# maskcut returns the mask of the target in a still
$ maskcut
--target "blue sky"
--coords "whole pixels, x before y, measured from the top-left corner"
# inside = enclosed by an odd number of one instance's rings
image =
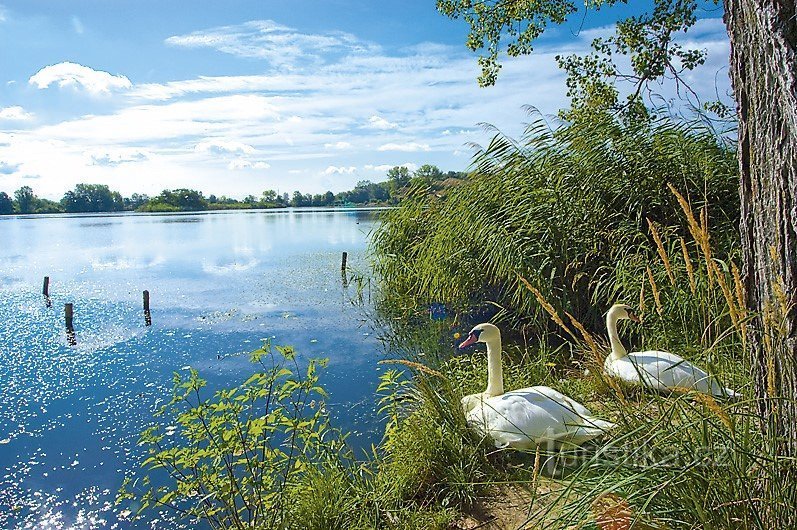
[[[439,16],[432,0],[391,1],[339,0],[254,1],[0,0],[0,191],[11,192],[26,184],[41,196],[57,200],[78,182],[104,183],[126,195],[136,192],[155,194],[165,188],[189,187],[218,195],[240,197],[268,190],[316,192],[349,190],[358,180],[382,181],[389,166],[435,164],[444,170],[466,170],[472,155],[471,143],[486,144],[490,138],[478,124],[487,122],[516,137],[529,119],[522,107],[532,105],[548,116],[567,105],[563,74],[555,67],[555,54],[586,51],[593,37],[609,33],[612,23],[630,7],[574,16],[570,24],[547,32],[530,58],[506,59],[496,87],[478,88],[476,57],[465,49],[466,24]],[[690,85],[706,100],[727,92],[728,45],[719,7],[709,5],[698,24],[681,40],[709,52],[708,64],[690,76]],[[665,97],[673,95],[672,87],[662,86]]]

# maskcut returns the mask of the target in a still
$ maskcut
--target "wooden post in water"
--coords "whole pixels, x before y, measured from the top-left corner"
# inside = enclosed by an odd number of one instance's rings
[[[348,280],[346,271],[347,267],[347,259],[348,255],[345,251],[342,253],[341,270],[341,275],[343,288],[346,289],[348,286]]]
[[[143,305],[145,320],[145,326],[149,326],[152,324],[150,308],[150,294],[148,290],[143,290]]]
[[[45,299],[46,307],[48,308],[52,307],[52,302],[49,295],[49,288],[50,278],[49,276],[45,276],[43,281],[43,285],[42,292]]]
[[[76,338],[73,323],[73,303],[66,303],[64,307],[65,320],[65,324],[67,335],[67,340],[69,344],[73,346],[76,345]]]

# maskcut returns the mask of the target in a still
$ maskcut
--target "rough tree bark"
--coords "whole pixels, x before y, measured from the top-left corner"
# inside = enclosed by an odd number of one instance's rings
[[[741,237],[744,265],[743,269],[748,311],[752,315],[747,338],[747,350],[752,359],[759,409],[767,433],[773,435],[778,453],[784,456],[797,456],[797,274],[797,21],[794,0],[725,0],[725,19],[731,43],[730,74],[736,98],[739,126],[739,153],[741,209]]]

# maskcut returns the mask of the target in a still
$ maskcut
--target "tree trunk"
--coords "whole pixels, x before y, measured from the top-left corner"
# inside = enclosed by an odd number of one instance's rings
[[[753,372],[762,424],[777,453],[783,456],[797,456],[797,273],[797,21],[794,0],[725,0],[725,19],[731,42],[730,74],[738,107],[741,214],[741,239],[744,265],[743,272],[749,314],[754,315],[748,327],[747,350],[753,362]]]

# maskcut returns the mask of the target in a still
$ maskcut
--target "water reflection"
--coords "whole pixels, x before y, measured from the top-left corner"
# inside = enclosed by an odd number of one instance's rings
[[[339,425],[355,433],[351,440],[366,445],[375,431],[373,394],[378,374],[374,361],[381,348],[360,312],[344,294],[346,280],[339,276],[342,251],[349,253],[349,266],[360,271],[368,269],[364,254],[368,234],[377,221],[373,212],[307,212],[284,211],[178,215],[115,215],[112,222],[86,222],[85,215],[4,219],[0,224],[0,240],[4,241],[0,310],[7,317],[0,321],[0,374],[5,398],[0,404],[0,528],[44,527],[131,528],[120,520],[112,502],[125,470],[135,465],[140,456],[136,443],[140,431],[151,421],[151,414],[170,394],[172,373],[188,366],[198,367],[213,389],[244,380],[252,370],[245,353],[258,347],[262,338],[295,346],[302,359],[327,356],[331,361],[322,381],[330,392],[329,410],[342,412]],[[156,515],[158,528],[177,528],[173,514]],[[64,305],[73,304],[72,335],[66,328]],[[42,302],[42,278],[49,275],[49,304]],[[142,305],[143,290],[151,292],[149,312]]]

